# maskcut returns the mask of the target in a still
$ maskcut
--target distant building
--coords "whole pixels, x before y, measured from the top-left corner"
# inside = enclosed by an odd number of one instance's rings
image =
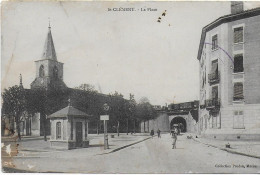
[[[231,2],[231,14],[221,17],[204,27],[202,31],[198,54],[198,58],[200,65],[200,89],[199,132],[206,136],[219,139],[260,139],[260,51],[260,8],[243,11],[243,1],[240,2]]]

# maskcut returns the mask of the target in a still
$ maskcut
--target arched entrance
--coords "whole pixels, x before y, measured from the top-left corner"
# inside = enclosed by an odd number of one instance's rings
[[[171,120],[170,127],[172,130],[174,125],[175,127],[176,125],[180,126],[181,130],[181,132],[186,132],[187,130],[187,125],[186,120],[182,117],[175,117]]]

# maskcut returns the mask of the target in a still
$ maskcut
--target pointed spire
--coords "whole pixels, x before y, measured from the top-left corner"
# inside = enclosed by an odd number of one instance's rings
[[[50,24],[50,20],[49,19],[49,24],[47,37],[45,43],[44,49],[43,52],[42,59],[50,59],[56,61],[57,61],[57,59],[54,45],[52,37]]]
[[[49,20],[49,28],[48,26],[49,30],[51,29],[50,24],[50,18],[48,18]]]

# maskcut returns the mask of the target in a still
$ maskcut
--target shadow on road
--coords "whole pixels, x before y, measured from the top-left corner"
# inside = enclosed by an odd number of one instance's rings
[[[89,147],[103,147],[105,145],[103,144],[91,144],[93,145],[89,145]]]

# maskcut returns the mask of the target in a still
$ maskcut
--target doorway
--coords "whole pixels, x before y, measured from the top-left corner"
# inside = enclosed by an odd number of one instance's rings
[[[76,122],[76,147],[82,147],[83,138],[82,129],[82,122]]]

